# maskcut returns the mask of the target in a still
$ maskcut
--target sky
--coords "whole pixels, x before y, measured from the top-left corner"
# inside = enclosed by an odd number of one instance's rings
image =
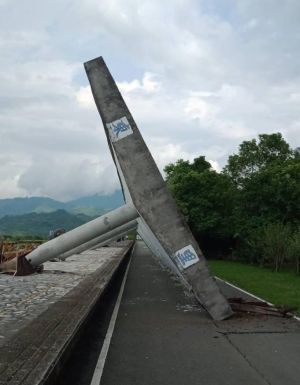
[[[238,151],[239,144],[262,133],[280,132],[293,148],[300,146],[300,1],[296,0],[125,0],[0,0],[0,199],[21,196],[45,196],[64,201],[87,195],[110,193],[119,188],[119,182],[109,150],[101,121],[92,98],[83,63],[98,56],[103,56],[161,172],[165,165],[181,158],[192,161],[196,157],[204,154],[218,172],[224,166],[229,155]]]

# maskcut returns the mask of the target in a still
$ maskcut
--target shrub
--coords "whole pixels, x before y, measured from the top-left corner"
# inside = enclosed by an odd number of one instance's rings
[[[289,225],[285,225],[281,223],[276,223],[265,226],[262,233],[261,245],[263,260],[272,263],[274,269],[277,273],[279,271],[284,261],[288,259],[289,253],[289,246],[291,234],[291,230]]]
[[[291,261],[295,263],[295,266],[296,272],[299,276],[300,272],[300,228],[298,228],[298,229],[290,238],[288,246],[288,256]]]
[[[260,266],[271,265],[275,271],[279,271],[284,261],[297,258],[293,256],[295,252],[294,248],[290,247],[291,237],[291,226],[280,223],[271,223],[266,225],[260,226],[249,231],[248,235],[243,238],[240,244],[239,251],[239,255],[248,263],[255,264],[259,264]]]

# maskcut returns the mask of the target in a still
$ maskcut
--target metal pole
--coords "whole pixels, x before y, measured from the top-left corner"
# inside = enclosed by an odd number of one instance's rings
[[[108,232],[93,239],[79,246],[72,249],[61,255],[60,256],[61,259],[65,259],[75,254],[80,254],[80,253],[93,247],[94,246],[102,244],[121,235],[123,235],[136,228],[137,224],[136,220],[133,220],[123,225],[118,227],[113,230]]]
[[[26,256],[26,259],[30,262],[32,266],[37,266],[70,250],[99,236],[103,235],[117,227],[121,226],[128,222],[137,218],[139,214],[132,204],[127,204],[74,229],[58,237],[43,244]]]

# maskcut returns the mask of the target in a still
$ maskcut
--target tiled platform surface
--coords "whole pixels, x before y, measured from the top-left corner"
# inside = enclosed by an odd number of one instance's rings
[[[99,297],[130,247],[130,242],[125,242],[116,247],[107,247],[85,252],[71,257],[64,262],[49,262],[44,265],[45,269],[43,273],[24,277],[14,277],[0,274],[1,295],[0,310],[0,384],[35,384],[43,377],[57,358]],[[38,361],[39,365],[38,370],[34,370]]]

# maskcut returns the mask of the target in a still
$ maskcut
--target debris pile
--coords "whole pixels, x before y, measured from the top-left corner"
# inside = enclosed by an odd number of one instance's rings
[[[0,273],[7,273],[17,275],[25,275],[32,272],[32,267],[29,272],[28,262],[25,258],[26,255],[43,243],[43,240],[35,240],[13,241],[6,241],[0,240]]]
[[[229,298],[228,300],[230,304],[233,311],[238,312],[244,312],[248,313],[264,315],[282,317],[293,317],[292,311],[296,310],[296,308],[289,307],[277,307],[262,301],[252,301],[246,300],[242,298]]]

